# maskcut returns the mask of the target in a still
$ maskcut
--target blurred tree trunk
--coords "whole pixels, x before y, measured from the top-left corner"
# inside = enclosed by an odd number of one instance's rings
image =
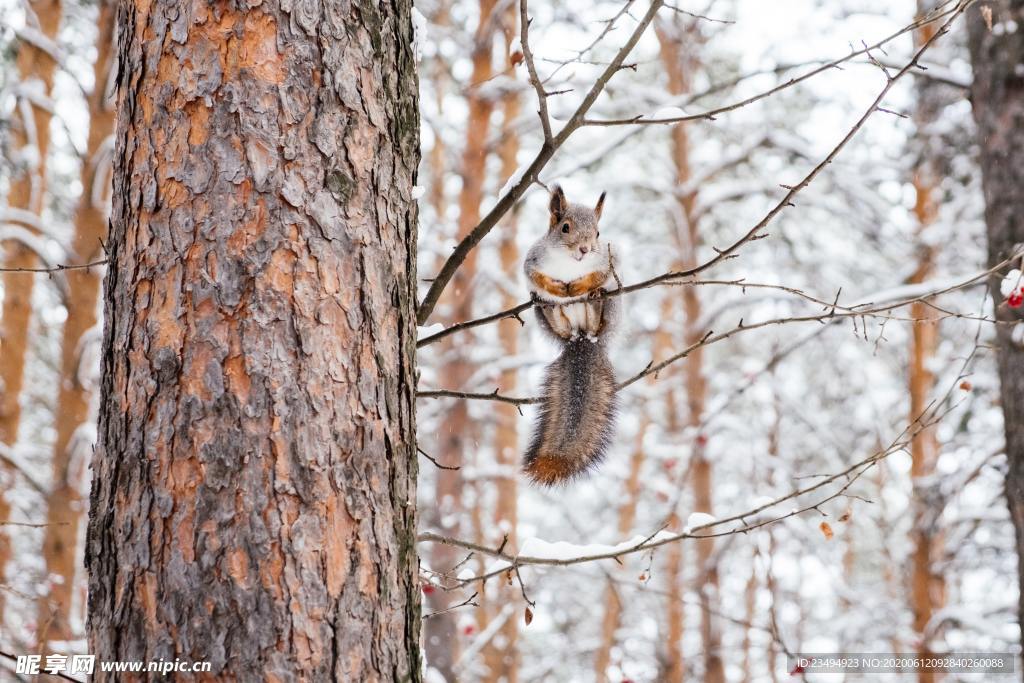
[[[605,595],[601,603],[605,608],[602,620],[600,643],[595,658],[595,674],[598,681],[608,681],[608,668],[611,662],[611,651],[617,641],[616,634],[619,628],[623,607],[620,591],[616,587],[614,579],[623,573],[613,569],[605,588]],[[630,458],[628,477],[626,483],[625,500],[619,509],[617,529],[617,538],[627,538],[633,529],[639,497],[642,490],[640,476],[645,459],[644,440],[649,424],[649,418],[643,414],[638,428],[635,446]]]
[[[103,660],[208,660],[217,680],[420,681],[418,580],[415,544],[415,201],[419,121],[410,0],[354,7],[332,0],[285,9],[272,0],[257,7],[163,0],[150,4],[121,3],[118,26],[120,70],[112,216],[106,284],[99,442],[95,456],[87,551],[90,650]]]
[[[511,404],[499,403],[496,407],[496,428],[494,448],[498,470],[495,489],[496,497],[491,538],[484,536],[481,540],[492,545],[507,538],[507,547],[518,548],[517,532],[518,516],[517,504],[518,440],[519,410]],[[480,604],[486,606],[485,619],[504,618],[503,623],[482,652],[487,671],[483,680],[493,683],[517,683],[519,666],[518,641],[519,619],[501,615],[501,611],[517,599],[517,590],[504,581],[494,581],[489,588],[490,592]],[[520,93],[513,89],[503,95],[501,139],[498,150],[501,163],[500,178],[503,184],[518,170],[519,139],[516,128],[521,108]],[[520,256],[516,241],[518,223],[515,208],[505,219],[499,245],[499,255],[503,273],[519,273]],[[512,317],[498,322],[498,331],[503,358],[514,358],[518,353],[518,343],[521,325]],[[502,26],[507,57],[506,68],[513,76],[515,67],[510,49],[518,34],[518,5],[512,2],[503,14]],[[518,370],[513,367],[501,371],[498,383],[504,393],[515,393]],[[510,308],[520,302],[513,292],[504,291],[500,308]]]
[[[47,526],[44,531],[43,552],[47,576],[51,577],[49,594],[39,601],[37,642],[43,651],[50,651],[48,644],[51,640],[65,641],[81,637],[71,629],[78,565],[78,538],[85,507],[82,492],[92,447],[92,440],[81,435],[78,430],[89,420],[91,392],[83,380],[91,368],[83,367],[81,343],[85,334],[97,324],[97,306],[101,277],[100,269],[76,269],[65,272],[68,284],[67,315],[63,331],[61,373],[55,422],[56,438],[52,462],[52,489],[47,502]],[[111,0],[102,0],[99,7],[96,63],[94,67],[94,88],[88,99],[90,117],[86,159],[82,171],[82,194],[75,216],[75,232],[71,264],[89,263],[102,257],[102,242],[106,238],[110,179],[108,166],[103,163],[104,148],[113,132],[114,114],[110,79],[114,48],[115,3]]]
[[[1024,74],[1020,71],[1024,60],[1024,30],[991,31],[991,26],[1011,21],[1024,28],[1024,0],[1007,0],[999,3],[986,2],[973,6],[967,13],[969,44],[974,73],[971,97],[978,136],[986,210],[989,266],[993,266],[1013,255],[1024,242],[1024,92]],[[1020,587],[1019,614],[1024,616],[1024,345],[1012,337],[1022,323],[1018,321],[1015,326],[1004,324],[996,326],[997,363],[1001,382],[1001,400],[1004,416],[1007,461],[1006,494],[1011,518],[1015,527]],[[990,279],[991,293],[997,307],[997,316],[1007,321],[1011,311],[1003,304],[998,275]]]
[[[686,677],[686,665],[682,648],[685,628],[685,586],[683,542],[676,542],[668,545],[665,570],[667,585],[666,643],[664,667],[664,678],[667,683],[682,683]],[[667,296],[663,299],[661,310],[663,323],[656,334],[654,346],[662,353],[651,357],[662,358],[672,353],[676,337],[674,321],[678,319],[676,311],[677,297]],[[668,387],[665,399],[665,433],[671,437],[680,435],[680,414],[676,391]],[[668,474],[674,479],[681,491],[685,483],[681,457],[665,464]],[[682,532],[683,525],[678,514],[679,501],[674,500],[667,527],[672,534]],[[672,263],[671,269],[681,269],[680,261]],[[652,375],[651,382],[660,381]],[[675,383],[670,381],[669,387]]]
[[[703,680],[707,683],[724,683],[724,669],[721,661],[719,628],[716,619],[718,592],[718,569],[714,560],[714,540],[707,538],[698,540],[696,553],[698,586],[701,604],[701,634],[704,663]],[[661,58],[668,76],[668,92],[673,95],[681,95],[690,91],[692,76],[698,66],[698,50],[701,43],[700,31],[695,21],[674,12],[671,19],[658,22],[655,27],[661,50]],[[682,268],[687,269],[697,266],[697,250],[700,240],[699,228],[695,215],[696,189],[686,190],[692,175],[690,167],[688,131],[685,123],[671,127],[672,147],[678,207],[676,214]],[[687,407],[687,426],[699,430],[704,412],[707,388],[703,372],[703,349],[697,348],[690,354],[684,366]],[[711,462],[706,458],[706,436],[698,432],[692,449],[693,469],[694,510],[713,514]],[[684,287],[682,291],[685,317],[684,344],[688,346],[700,340],[704,333],[701,324],[701,303],[695,287]]]
[[[16,444],[21,414],[20,402],[32,309],[32,297],[36,276],[28,273],[4,272],[2,281],[4,294],[0,324],[0,444],[12,447]],[[46,107],[35,106],[28,97],[18,97],[16,110],[11,117],[10,141],[14,161],[7,204],[12,208],[26,211],[37,217],[41,215],[45,204],[46,163],[49,146],[51,113]],[[16,64],[19,84],[45,99],[50,97],[56,63],[48,53],[26,40],[21,40]],[[24,4],[28,15],[28,26],[49,40],[55,41],[62,16],[61,0],[35,0]],[[39,266],[36,253],[20,241],[0,243],[4,268],[30,268]],[[9,521],[11,506],[5,496],[18,475],[8,463],[0,461],[0,521]],[[4,583],[6,568],[11,558],[11,548],[8,534],[4,526],[0,525],[0,584]],[[0,628],[4,621],[4,592],[0,590]],[[35,228],[25,225],[31,233]]]
[[[914,522],[911,534],[913,543],[910,595],[914,630],[917,637],[916,651],[923,659],[932,656],[927,629],[933,614],[943,606],[945,589],[944,578],[934,570],[935,559],[941,555],[941,538],[937,530],[939,504],[929,493],[935,489],[932,481],[939,452],[939,445],[934,425],[918,431],[911,441]],[[937,171],[940,145],[931,130],[941,111],[936,82],[922,77],[915,84],[916,95],[913,112],[917,156],[912,179],[915,195],[914,213],[917,239],[917,261],[909,282],[921,283],[933,276],[936,248],[926,232],[936,219],[938,204],[936,197],[940,175]],[[910,356],[909,388],[910,400],[909,421],[917,421],[926,409],[936,380],[931,368],[938,344],[938,317],[934,308],[925,302],[915,302],[911,307],[911,317],[917,322],[913,323]],[[931,39],[937,29],[934,23],[914,31],[915,48]],[[920,683],[933,683],[935,673],[920,671],[917,676]],[[933,3],[926,0],[918,0],[918,16],[924,16]]]
[[[490,19],[496,0],[479,0],[479,23],[475,33],[470,82],[466,85],[468,117],[461,171],[462,185],[458,200],[459,210],[457,239],[461,240],[479,222],[488,149],[487,142],[494,102],[482,94],[481,86],[493,76],[492,55],[494,24]],[[447,680],[455,680],[454,663],[457,657],[456,614],[447,611],[431,618],[424,624],[427,662]],[[467,401],[453,401],[442,420],[439,432],[439,460],[447,465],[461,467],[468,447],[474,440]],[[438,470],[436,477],[436,517],[430,525],[446,536],[458,536],[463,509],[462,492],[464,481],[460,470]],[[476,249],[469,255],[456,273],[447,291],[445,310],[451,323],[472,318],[473,290],[476,273]],[[454,387],[463,387],[475,368],[462,354],[467,345],[450,340],[443,344],[442,352],[446,359],[440,374]],[[436,571],[445,572],[459,561],[459,549],[445,544],[434,544],[429,565]],[[452,604],[455,594],[441,590],[430,595],[431,612],[442,612]]]
[[[742,661],[743,681],[754,681],[753,669],[760,658],[754,655],[751,633],[754,621],[757,616],[756,607],[757,592],[759,587],[757,572],[757,566],[759,558],[759,552],[756,547],[751,557],[750,573],[744,593],[745,622],[743,628],[743,636],[741,648],[743,657]]]

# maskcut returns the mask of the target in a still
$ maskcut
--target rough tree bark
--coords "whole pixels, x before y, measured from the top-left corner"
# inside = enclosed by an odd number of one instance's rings
[[[50,582],[49,593],[39,601],[37,642],[43,651],[49,652],[48,641],[68,641],[82,636],[72,632],[72,610],[76,603],[79,536],[85,505],[81,491],[86,477],[91,444],[75,437],[89,418],[91,391],[83,381],[81,343],[85,334],[96,325],[101,272],[94,268],[70,270],[65,273],[68,285],[67,316],[63,330],[61,376],[55,420],[56,437],[52,460],[52,489],[47,501],[47,526],[44,531],[43,552],[47,576],[60,578]],[[113,95],[109,88],[114,49],[115,3],[111,0],[102,0],[99,7],[96,63],[94,67],[94,87],[88,101],[90,114],[86,161],[82,170],[83,190],[75,216],[75,233],[70,263],[75,264],[89,263],[102,257],[102,242],[106,238],[110,179],[108,165],[102,163],[104,149],[113,131],[114,119]],[[81,618],[81,607],[74,611]]]
[[[984,2],[974,6],[967,13],[969,44],[974,73],[971,98],[979,142],[987,227],[989,264],[994,265],[1011,256],[1024,240],[1024,80],[1021,66],[1024,62],[1024,29],[994,31],[989,27],[1014,20],[1016,27],[1024,26],[1024,0],[1004,0],[1000,2]],[[1024,616],[1024,344],[1014,340],[1015,333],[1020,334],[1022,322],[1002,302],[998,277],[993,277],[990,284],[991,294],[997,306],[997,315],[1007,323],[996,326],[997,363],[1001,382],[1001,400],[1004,416],[1008,468],[1005,485],[1010,515],[1015,528],[1020,586],[1019,611]]]
[[[20,401],[32,308],[31,304],[36,275],[6,271],[3,275],[4,297],[0,323],[0,444],[14,446],[17,440],[21,413]],[[39,217],[44,205],[46,170],[51,114],[48,108],[34,105],[28,97],[19,97],[17,113],[13,118],[10,132],[11,144],[16,159],[7,202],[9,206]],[[26,39],[20,43],[16,64],[20,86],[47,98],[51,92],[56,64],[50,55]],[[29,14],[29,26],[51,41],[56,38],[62,15],[61,0],[37,0],[26,4]],[[10,241],[0,245],[5,268],[31,268],[39,265],[36,253],[21,242]],[[0,521],[8,521],[11,510],[5,495],[18,475],[6,462],[0,462]],[[0,584],[4,581],[5,569],[11,558],[11,547],[6,529],[0,525]],[[0,590],[0,627],[3,622],[4,592]]]
[[[415,545],[414,323],[416,211],[412,196],[418,160],[418,104],[410,0],[391,3],[299,2],[203,3],[163,0],[120,4],[118,120],[102,364],[102,395],[87,544],[90,649],[101,659],[210,661],[217,680],[320,681],[419,681],[419,613]]]

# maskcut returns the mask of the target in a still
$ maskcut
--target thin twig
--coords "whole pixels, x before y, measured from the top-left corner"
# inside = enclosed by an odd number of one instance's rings
[[[51,267],[25,268],[20,267],[16,268],[4,267],[0,267],[0,272],[15,273],[55,273],[69,270],[88,269],[94,267],[105,265],[108,263],[108,259],[103,259],[83,264],[58,264]]]
[[[452,471],[461,470],[460,466],[446,466],[441,464],[433,457],[426,452],[421,448],[417,445],[417,451],[422,455],[432,462],[439,469]]]
[[[421,619],[426,619],[450,612],[461,607],[470,606],[478,607],[479,603],[472,601],[478,596],[478,592],[475,592],[465,600],[459,603],[444,609],[423,615]]]
[[[526,62],[530,83],[534,87],[538,101],[538,115],[540,119],[545,143],[551,144],[553,137],[547,103],[548,95],[538,76],[534,57],[529,42],[529,29],[531,20],[528,15],[527,0],[520,0],[520,38],[525,64]]]

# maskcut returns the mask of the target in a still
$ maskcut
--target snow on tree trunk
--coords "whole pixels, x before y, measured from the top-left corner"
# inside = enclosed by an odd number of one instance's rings
[[[119,103],[102,365],[102,394],[87,543],[90,651],[102,659],[209,660],[214,676],[236,680],[420,680],[417,560],[415,549],[414,308],[416,212],[412,194],[418,160],[418,109],[410,3],[270,2],[235,5],[164,1],[119,6]]]
[[[74,609],[79,565],[79,535],[85,508],[82,491],[92,450],[92,441],[82,438],[84,426],[91,433],[90,406],[91,392],[86,377],[89,369],[83,361],[81,341],[97,322],[97,304],[101,281],[101,269],[92,268],[66,271],[68,290],[66,319],[63,330],[61,372],[55,423],[57,433],[52,460],[53,486],[47,501],[47,526],[44,531],[43,554],[48,576],[60,578],[51,582],[49,593],[39,601],[37,641],[44,652],[49,641],[68,641],[81,636],[72,629],[72,619],[81,620],[81,609]],[[94,89],[89,98],[89,131],[86,161],[82,170],[83,191],[75,217],[74,264],[88,263],[102,258],[102,244],[107,232],[109,185],[109,167],[102,163],[104,148],[112,134],[115,114],[107,87],[113,61],[114,47],[115,2],[104,0],[99,9]]]
[[[939,522],[935,496],[929,496],[929,483],[934,477],[939,451],[936,427],[932,425],[918,432],[911,441],[911,475],[914,493],[914,523],[911,533],[913,542],[910,596],[914,630],[917,635],[916,652],[923,658],[933,657],[928,630],[933,614],[944,606],[945,582],[937,561],[942,557],[942,538],[937,527]],[[939,244],[926,233],[936,219],[938,210],[937,198],[942,146],[931,129],[941,113],[941,83],[921,78],[915,84],[915,99],[912,119],[915,125],[917,161],[913,170],[912,184],[915,191],[914,217],[917,230],[917,261],[909,282],[922,283],[932,277]],[[912,304],[910,317],[918,322],[912,324],[909,381],[910,406],[909,421],[914,422],[926,411],[935,385],[935,375],[932,369],[939,340],[938,313],[930,303],[921,301]],[[914,31],[914,45],[918,47],[931,39],[937,29],[933,24]],[[921,683],[931,683],[937,678],[933,672],[918,671],[917,680]],[[930,8],[930,3],[918,0],[918,16],[924,16]]]
[[[5,272],[2,278],[3,304],[0,319],[0,445],[14,446],[17,441],[21,414],[20,401],[29,336],[35,275],[29,273]],[[11,121],[11,144],[16,162],[7,199],[9,207],[27,211],[37,216],[41,214],[44,203],[46,175],[46,160],[50,142],[49,126],[52,115],[46,107],[33,106],[28,98],[19,98],[18,107]],[[56,64],[50,55],[27,39],[20,43],[17,61],[18,78],[21,87],[44,98],[50,97]],[[58,0],[39,0],[27,4],[38,22],[38,33],[52,40],[56,37],[62,16],[62,3]],[[13,269],[38,267],[38,256],[29,246],[15,241],[0,244],[4,267]],[[11,506],[5,495],[18,475],[8,463],[0,461],[0,521],[10,520]],[[13,554],[7,531],[0,525],[0,583],[4,583],[5,569]],[[0,627],[3,623],[5,596],[0,590]]]
[[[992,266],[1012,256],[1024,241],[1024,92],[1024,74],[1020,71],[1024,60],[1024,29],[1007,29],[1010,21],[1014,27],[1024,26],[1024,0],[1010,0],[1006,3],[975,5],[967,13],[969,44],[974,73],[971,95],[974,118],[978,129],[988,242],[988,262]],[[1018,603],[1020,614],[1024,614],[1024,344],[1014,340],[1014,332],[1020,333],[1022,323],[1018,320],[1016,325],[1005,324],[996,326],[997,360],[1000,379],[1008,466],[1005,488],[1009,509],[1016,533],[1020,593]],[[991,292],[998,309],[1003,298],[1000,289],[1000,277],[991,277]]]

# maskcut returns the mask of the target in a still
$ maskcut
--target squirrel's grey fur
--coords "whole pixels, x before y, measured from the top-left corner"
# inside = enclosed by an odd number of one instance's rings
[[[550,230],[529,250],[524,266],[535,304],[537,318],[543,330],[562,346],[560,356],[547,368],[538,420],[524,460],[524,472],[537,483],[548,485],[566,482],[588,471],[603,459],[613,437],[616,405],[616,383],[607,348],[617,320],[618,297],[594,297],[599,293],[615,286],[613,260],[608,246],[599,242],[597,225],[603,205],[603,193],[595,209],[568,204],[561,189],[555,186],[551,200]]]

